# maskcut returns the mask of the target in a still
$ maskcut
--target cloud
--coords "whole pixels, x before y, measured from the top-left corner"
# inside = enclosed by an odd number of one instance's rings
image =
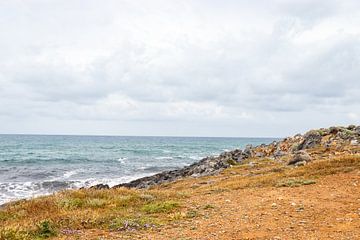
[[[29,127],[26,131],[40,131],[36,128],[31,128],[39,118],[47,121],[42,132],[54,132],[55,122],[94,121],[94,128],[105,122],[125,121],[131,130],[134,122],[141,122],[146,126],[155,122],[173,122],[173,133],[170,126],[163,134],[161,126],[153,130],[155,135],[172,134],[186,122],[207,122],[206,126],[211,130],[211,125],[220,126],[214,135],[229,135],[230,130],[225,125],[248,131],[248,135],[256,135],[260,126],[274,129],[268,134],[288,133],[294,125],[305,127],[305,114],[314,116],[314,126],[330,124],[328,117],[332,113],[336,122],[345,123],[356,120],[360,106],[360,47],[359,29],[360,15],[356,10],[357,1],[286,1],[282,0],[242,2],[238,1],[189,1],[109,1],[105,3],[98,1],[51,1],[32,0],[4,2],[0,3],[0,31],[6,34],[0,40],[0,123],[8,127],[8,121],[16,122],[20,118],[29,120]],[[78,131],[91,133],[91,128]],[[60,131],[70,131],[67,125]],[[5,126],[0,131],[8,132]],[[139,130],[131,134],[142,134]],[[193,135],[197,135],[195,126]]]

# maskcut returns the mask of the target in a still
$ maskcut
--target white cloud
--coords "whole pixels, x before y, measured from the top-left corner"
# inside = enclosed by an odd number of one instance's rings
[[[277,136],[292,133],[293,129],[323,126],[330,124],[345,124],[358,120],[360,105],[360,31],[357,27],[360,23],[360,15],[357,10],[360,4],[356,1],[289,1],[281,0],[265,1],[261,0],[248,2],[231,0],[225,1],[126,1],[71,1],[16,0],[0,3],[0,89],[0,132],[83,133],[121,134],[182,135],[178,130],[190,122],[201,124],[203,128],[187,126],[184,135],[206,135],[206,128],[213,135],[261,135],[260,129],[264,134]],[[132,131],[116,128],[118,121]],[[71,121],[84,122],[78,127],[71,127]],[[104,121],[114,127],[103,128]],[[39,129],[38,122],[46,122]],[[19,119],[27,121],[26,127]]]

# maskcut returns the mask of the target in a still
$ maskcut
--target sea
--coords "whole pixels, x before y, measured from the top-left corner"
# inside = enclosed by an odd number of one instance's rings
[[[47,195],[63,189],[75,189],[83,187],[89,187],[96,184],[103,183],[111,186],[158,173],[162,171],[177,169],[191,164],[207,156],[214,156],[226,151],[232,150],[237,148],[242,149],[248,144],[257,145],[268,143],[278,139],[272,138],[222,138],[200,137],[146,137],[124,136],[72,136],[50,135],[0,135],[0,205],[15,200],[26,199],[42,195]]]

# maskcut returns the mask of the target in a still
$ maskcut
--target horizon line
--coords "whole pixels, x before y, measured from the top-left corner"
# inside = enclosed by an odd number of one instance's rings
[[[243,137],[239,136],[192,136],[180,135],[182,136],[176,135],[171,136],[167,135],[116,135],[88,134],[53,134],[33,133],[0,133],[0,136],[4,135],[8,135],[29,136],[67,136],[88,137],[158,137],[179,138],[252,138],[273,139],[281,139],[285,137],[264,137],[266,136],[258,137],[251,137],[247,136]]]

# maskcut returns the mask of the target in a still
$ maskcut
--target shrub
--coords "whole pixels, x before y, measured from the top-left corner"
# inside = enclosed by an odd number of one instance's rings
[[[55,227],[55,226],[52,221],[48,220],[44,220],[37,225],[37,229],[34,235],[39,238],[47,238],[52,237],[57,235],[57,231]]]

